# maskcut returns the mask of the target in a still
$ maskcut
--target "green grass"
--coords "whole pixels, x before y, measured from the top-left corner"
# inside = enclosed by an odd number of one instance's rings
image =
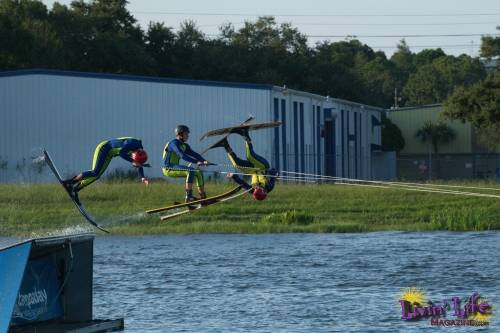
[[[296,185],[278,184],[266,201],[256,202],[248,195],[164,222],[160,221],[158,215],[148,216],[142,214],[145,210],[167,205],[176,200],[183,200],[183,185],[164,182],[154,182],[148,187],[133,182],[115,183],[99,182],[82,191],[80,196],[88,211],[104,226],[110,229],[113,234],[129,234],[133,235],[177,233],[278,233],[301,232],[323,233],[340,232],[361,232],[395,230],[406,231],[425,231],[436,230],[467,231],[500,230],[500,199],[490,198],[464,197],[453,195],[407,191],[396,189],[385,189],[336,185]],[[23,185],[4,185],[0,186],[0,236],[40,235],[78,226],[88,227],[59,184]],[[208,183],[207,188],[208,194],[218,194],[230,188],[232,184],[220,184]],[[472,186],[484,186],[500,188],[500,184],[475,182],[466,184]]]

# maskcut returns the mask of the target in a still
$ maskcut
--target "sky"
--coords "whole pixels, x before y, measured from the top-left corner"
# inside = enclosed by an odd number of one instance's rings
[[[254,21],[260,16],[268,15],[275,16],[278,23],[290,23],[302,33],[308,35],[308,43],[312,46],[320,40],[337,41],[345,40],[347,36],[356,36],[361,41],[374,49],[383,51],[389,56],[394,52],[399,41],[404,38],[412,51],[417,52],[426,48],[442,48],[447,54],[458,55],[463,53],[473,56],[479,56],[481,35],[492,35],[500,33],[496,28],[500,23],[500,0],[342,0],[315,0],[301,1],[279,0],[253,0],[249,1],[227,0],[141,0],[129,0],[128,9],[143,28],[147,30],[148,22],[164,22],[166,26],[178,29],[183,21],[193,20],[208,37],[216,37],[222,24],[231,23],[237,28],[242,27],[245,21]],[[50,9],[55,1],[42,0]],[[59,3],[69,5],[72,0],[58,0]]]

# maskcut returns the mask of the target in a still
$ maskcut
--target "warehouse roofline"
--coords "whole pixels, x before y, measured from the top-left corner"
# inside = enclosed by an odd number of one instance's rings
[[[443,106],[443,104],[441,103],[437,103],[435,104],[428,104],[416,106],[403,107],[399,107],[395,109],[388,109],[386,110],[388,113],[404,111],[409,111],[413,110],[420,109],[434,108]]]
[[[191,85],[197,85],[221,87],[241,88],[248,89],[272,90],[274,86],[272,85],[235,82],[210,81],[206,80],[198,80],[182,79],[135,75],[123,74],[113,74],[103,73],[87,72],[71,71],[48,69],[25,69],[21,70],[5,71],[0,72],[0,77],[20,76],[29,75],[42,75],[63,76],[78,77],[103,79],[120,80],[145,82],[160,83],[167,83]]]
[[[274,86],[274,91],[280,92],[284,94],[291,93],[295,95],[302,96],[302,97],[319,99],[325,102],[330,102],[347,104],[351,106],[358,107],[364,109],[368,109],[372,111],[386,112],[386,109],[380,107],[359,103],[339,98],[335,98],[330,96],[325,96],[307,92],[291,89],[284,87]]]
[[[240,88],[247,89],[267,90],[284,93],[291,93],[295,95],[323,100],[325,102],[333,102],[342,103],[357,107],[370,109],[372,111],[378,111],[382,112],[386,109],[350,101],[338,98],[334,98],[311,93],[268,84],[262,84],[235,82],[200,80],[170,78],[124,74],[114,74],[89,72],[71,71],[51,69],[21,69],[23,70],[0,71],[0,77],[6,77],[32,75],[40,75],[63,76],[104,79],[159,83],[166,83],[190,85],[198,85],[220,87]]]

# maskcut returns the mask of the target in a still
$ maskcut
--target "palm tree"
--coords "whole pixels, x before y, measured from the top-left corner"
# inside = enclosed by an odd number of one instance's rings
[[[439,145],[448,143],[454,140],[456,135],[454,130],[446,124],[441,122],[437,123],[433,123],[430,121],[424,122],[424,124],[415,134],[415,136],[425,143],[430,141],[433,147],[435,153],[437,153]]]
[[[448,143],[454,140],[455,136],[455,131],[450,127],[446,124],[442,122],[437,123],[433,123],[430,121],[424,122],[424,124],[415,134],[416,137],[421,139],[422,142],[430,142],[434,150],[434,153],[437,153],[439,145]],[[432,154],[429,149],[429,179],[432,179]],[[438,158],[436,166],[436,170],[439,178],[441,172],[440,164]]]

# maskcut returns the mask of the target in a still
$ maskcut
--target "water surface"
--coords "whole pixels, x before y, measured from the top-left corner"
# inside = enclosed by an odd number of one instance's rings
[[[104,318],[125,317],[126,332],[396,332],[415,332],[436,331],[428,319],[415,322],[402,321],[399,303],[400,295],[406,287],[420,287],[431,301],[436,301],[457,296],[464,298],[477,291],[495,306],[500,304],[500,260],[500,232],[471,233],[451,233],[443,232],[421,233],[385,232],[360,234],[215,235],[162,236],[140,237],[97,237],[95,241],[94,286],[94,316]],[[491,319],[488,331],[500,331],[499,315],[495,314]],[[479,330],[470,327],[461,327],[457,331]],[[449,311],[447,318],[455,319]],[[442,328],[454,331],[458,328]]]

